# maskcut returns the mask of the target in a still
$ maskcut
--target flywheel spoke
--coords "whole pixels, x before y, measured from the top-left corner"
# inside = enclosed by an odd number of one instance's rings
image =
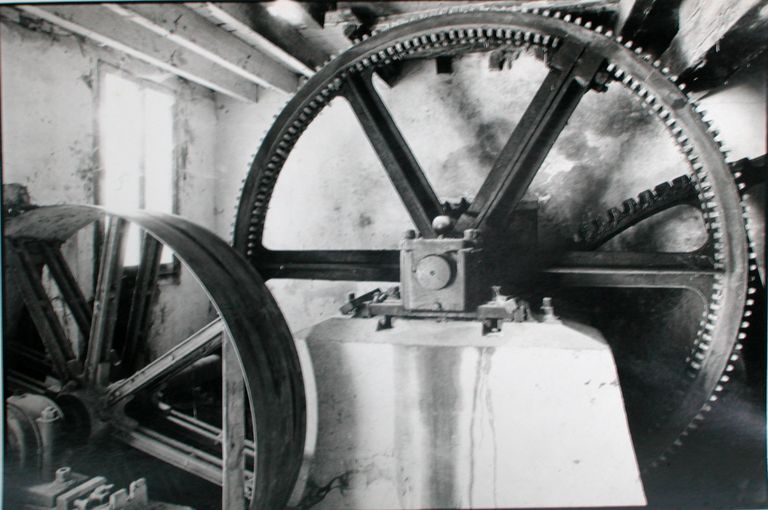
[[[92,317],[92,311],[88,305],[81,289],[69,266],[65,260],[59,248],[57,248],[47,243],[39,243],[41,255],[64,299],[80,331],[84,337],[88,336],[90,330]]]
[[[42,341],[52,365],[55,374],[65,380],[74,379],[78,374],[74,352],[71,344],[43,286],[40,276],[40,270],[35,264],[31,255],[23,243],[7,240],[7,253],[16,276],[16,281],[22,294],[24,301]]]
[[[146,342],[148,333],[151,314],[151,307],[156,287],[162,251],[162,245],[153,236],[145,232],[142,241],[140,258],[128,318],[127,332],[121,363],[129,371],[134,365],[139,346]]]
[[[590,52],[585,46],[565,40],[564,44],[553,57],[548,74],[502,150],[468,210],[458,220],[456,230],[461,231],[468,228],[481,228],[487,225],[502,225],[523,197],[547,155],[581,99],[589,89],[594,76],[601,66],[603,58]]]
[[[408,145],[374,87],[371,74],[350,76],[349,80],[345,86],[344,95],[351,105],[361,124],[419,232],[425,237],[435,237],[431,221],[443,211],[436,195]]]
[[[545,272],[561,277],[560,284],[577,287],[618,287],[641,288],[682,288],[696,292],[702,299],[707,300],[713,284],[721,272],[715,268],[709,257],[695,253],[652,253],[592,251],[588,252],[568,252],[561,258],[559,263]]]
[[[123,253],[122,246],[128,222],[118,217],[109,217],[107,224],[107,228],[101,252],[99,271],[94,297],[94,309],[86,355],[84,379],[88,383],[105,384],[108,379],[109,361],[108,359],[114,333],[123,267],[122,261]]]
[[[112,406],[145,388],[168,378],[205,356],[221,345],[224,328],[224,324],[220,319],[216,319],[175,346],[146,366],[127,378],[112,383],[107,390],[107,404]]]
[[[283,251],[263,249],[254,253],[253,258],[265,279],[276,278],[364,281],[399,281],[399,250],[355,250],[343,251],[339,250]]]

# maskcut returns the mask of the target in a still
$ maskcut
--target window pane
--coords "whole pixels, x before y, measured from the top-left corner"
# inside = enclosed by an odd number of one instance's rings
[[[106,74],[101,99],[100,139],[101,159],[104,170],[102,198],[106,207],[119,208],[136,208],[140,206],[140,183],[142,152],[142,102],[141,91],[138,85],[115,74]]]
[[[142,171],[143,141],[142,130],[143,118],[141,89],[137,84],[116,74],[107,73],[102,84],[103,88],[100,100],[100,146],[102,167],[104,171],[102,182],[102,199],[105,206],[114,209],[133,209],[141,206],[141,198],[140,179]],[[125,265],[134,265],[138,264],[139,242],[137,229],[132,226],[126,235],[124,260]]]
[[[173,110],[174,98],[170,94],[151,89],[146,89],[144,106],[145,130],[145,144],[144,148],[145,160],[145,208],[168,213],[173,213],[173,149],[174,145],[173,134]],[[173,255],[169,249],[163,248],[161,263],[172,263]]]
[[[145,208],[168,213],[173,213],[173,98],[170,94],[150,89],[146,89],[145,95]]]
[[[173,213],[174,197],[174,161],[173,116],[174,96],[116,73],[106,72],[103,78],[100,109],[100,140],[103,174],[101,199],[104,205],[113,209],[131,209],[142,208],[169,213]],[[131,266],[138,265],[140,253],[140,241],[137,229],[133,226],[129,229],[125,242],[124,265]],[[164,248],[161,263],[172,263],[174,254]]]

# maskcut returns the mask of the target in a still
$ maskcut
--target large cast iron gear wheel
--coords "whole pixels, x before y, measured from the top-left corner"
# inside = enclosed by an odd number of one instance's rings
[[[52,452],[61,460],[87,472],[78,462],[87,462],[89,445],[94,444],[92,469],[106,469],[98,441],[107,435],[209,482],[227,487],[250,500],[250,508],[283,508],[287,502],[302,459],[305,430],[304,384],[294,342],[280,311],[258,275],[246,261],[220,238],[180,217],[141,211],[116,213],[95,206],[63,205],[35,208],[7,220],[4,226],[4,244],[9,266],[6,314],[6,375],[10,388],[44,395],[63,406],[66,425],[61,451]],[[169,345],[149,347],[152,336],[152,308],[158,297],[157,282],[163,248],[170,249],[184,267],[180,278],[196,280],[185,287],[185,304],[202,300],[215,310],[213,320],[187,337]],[[67,241],[84,243],[93,238],[94,230],[103,233],[98,274],[92,293],[83,279],[76,278],[78,262],[66,257],[62,248]],[[224,385],[242,388],[242,400],[231,402],[230,419],[224,419],[220,404],[211,404],[206,412],[196,403],[192,414],[185,398],[174,399],[173,392],[184,394],[200,380],[210,384],[214,400],[221,397]],[[135,228],[142,247],[130,294],[123,293],[125,241]],[[224,456],[222,441],[245,453],[239,468],[236,455]],[[28,312],[37,335],[24,331],[23,306]],[[65,461],[60,452],[73,447],[79,453]],[[223,348],[232,348],[235,357],[227,364]],[[35,476],[8,469],[7,476]],[[155,491],[165,483],[154,478]],[[45,355],[37,354],[37,337]],[[221,359],[227,372],[231,377],[222,376]],[[207,377],[197,377],[208,366]],[[148,476],[136,471],[129,476]]]
[[[708,241],[705,249],[684,253],[636,253],[593,251],[561,252],[556,246],[537,259],[537,265],[512,250],[498,260],[527,260],[525,270],[539,275],[527,284],[533,289],[546,286],[554,278],[559,287],[640,288],[688,289],[701,298],[705,310],[682,355],[666,361],[659,358],[660,371],[665,372],[669,394],[678,396],[672,403],[655,402],[651,396],[626,403],[631,420],[633,406],[641,406],[642,414],[655,418],[648,427],[631,424],[641,464],[650,465],[704,416],[729,374],[741,348],[748,291],[748,246],[740,197],[720,145],[699,107],[660,63],[611,32],[581,19],[545,10],[469,6],[432,13],[376,33],[347,50],[318,71],[289,102],[266,135],[245,180],[235,224],[234,245],[267,278],[291,278],[362,281],[399,281],[397,250],[297,251],[267,249],[262,242],[266,217],[273,190],[288,157],[303,132],[334,98],[344,98],[354,111],[421,236],[435,237],[430,220],[442,213],[454,214],[458,229],[475,228],[502,253],[505,240],[514,239],[514,232],[505,232],[504,220],[516,207],[579,100],[588,90],[619,86],[629,92],[636,103],[655,116],[678,147],[700,204]],[[548,54],[548,74],[468,209],[446,208],[435,194],[391,116],[371,83],[372,75],[400,62],[517,47],[538,47]]]

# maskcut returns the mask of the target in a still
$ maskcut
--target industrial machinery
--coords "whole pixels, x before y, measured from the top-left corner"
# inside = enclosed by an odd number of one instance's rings
[[[224,501],[248,501],[249,508],[320,507],[330,491],[349,488],[349,470],[341,469],[336,478],[317,478],[335,470],[311,464],[322,458],[324,405],[343,415],[351,408],[323,398],[328,380],[345,390],[332,373],[345,374],[356,356],[340,347],[323,358],[317,346],[324,339],[352,345],[380,342],[402,345],[405,353],[428,340],[433,349],[412,371],[398,372],[440,396],[444,384],[462,394],[461,379],[446,378],[439,353],[454,347],[502,350],[510,342],[556,336],[555,350],[583,342],[606,346],[600,367],[611,367],[615,356],[626,411],[632,436],[629,452],[646,471],[679,447],[713,407],[739,359],[760,281],[749,242],[738,172],[734,174],[698,105],[654,58],[591,21],[552,11],[466,5],[435,12],[368,36],[321,68],[289,102],[266,135],[245,180],[234,229],[234,250],[210,233],[182,219],[150,213],[115,213],[87,206],[40,207],[19,212],[5,224],[5,247],[19,296],[6,295],[10,324],[6,366],[13,389],[50,398],[71,423],[53,448],[43,439],[28,446],[13,432],[20,472],[31,469],[50,473],[97,437],[111,437],[223,488]],[[537,58],[547,74],[471,199],[449,200],[437,194],[377,90],[379,77],[393,76],[405,65],[471,56],[514,58],[521,53]],[[331,103],[340,99],[349,103],[412,220],[398,249],[302,250],[270,249],[262,242],[273,192],[289,156],[303,134]],[[580,218],[562,207],[530,191],[542,166],[581,100],[618,89],[674,143],[685,165],[672,178],[579,227]],[[161,246],[171,249],[199,283],[213,308],[209,325],[168,349],[147,346],[149,308],[153,304]],[[297,335],[300,355],[264,280],[284,278],[373,282],[369,293],[351,297],[341,310],[351,317],[324,322]],[[681,204],[696,212],[699,245],[687,251],[610,250],[613,238],[646,220],[677,221],[664,212]],[[87,227],[103,237],[98,277],[90,304],[59,249]],[[427,473],[421,483],[430,487],[402,505],[475,506],[470,482],[469,499],[451,498],[453,484]],[[121,277],[120,245],[127,223],[136,224],[144,237],[137,274]],[[649,317],[665,306],[673,309],[674,328],[639,330],[626,311]],[[75,323],[71,332],[61,326],[45,278],[53,281]],[[362,454],[351,447],[332,459],[341,464]],[[191,376],[204,391],[191,396],[183,391]],[[448,410],[455,400],[436,398],[432,410]],[[438,472],[453,461],[444,459],[424,470]],[[365,412],[371,401],[355,400],[356,413]],[[123,278],[132,286],[119,306]],[[28,313],[35,329],[23,329],[23,313]],[[432,458],[449,445],[431,445]],[[446,475],[463,487],[461,472]],[[489,372],[489,357],[474,361]],[[484,381],[488,387],[514,380]],[[399,401],[406,410],[419,406]]]

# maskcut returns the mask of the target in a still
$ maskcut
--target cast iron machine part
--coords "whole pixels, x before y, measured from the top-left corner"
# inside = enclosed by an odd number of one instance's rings
[[[210,482],[221,485],[231,499],[251,508],[280,508],[286,505],[299,469],[305,432],[304,382],[292,338],[279,309],[254,269],[223,241],[210,232],[176,216],[147,212],[114,213],[94,206],[52,206],[31,209],[7,220],[4,229],[4,246],[10,269],[6,289],[6,317],[14,316],[23,302],[47,354],[38,373],[31,369],[33,359],[5,365],[10,386],[39,396],[34,398],[61,403],[64,413],[52,403],[54,417],[70,420],[61,430],[70,433],[76,428],[93,438],[110,434],[133,447]],[[140,355],[151,336],[151,309],[157,297],[157,282],[163,248],[170,249],[186,268],[182,278],[194,278],[216,312],[214,320],[152,359]],[[157,402],[157,389],[218,352],[223,360],[223,387],[218,390],[224,402],[219,423],[198,419],[174,407],[174,402]],[[92,302],[83,297],[89,295],[62,251],[62,244],[89,226],[104,232]],[[142,240],[140,258],[124,318],[117,317],[123,279],[123,246],[129,227],[137,228]],[[65,328],[44,283],[43,268],[47,270],[77,328]],[[6,356],[18,351],[29,352],[29,337],[13,331],[6,343]],[[37,464],[24,461],[24,444],[13,450],[6,474],[12,474],[15,461],[37,471]],[[45,438],[40,447],[49,458],[58,453]],[[143,402],[142,413],[127,412],[131,401]],[[54,457],[41,461],[46,472],[56,468]],[[158,415],[163,423],[172,422],[177,428],[154,428]],[[8,404],[17,407],[22,397],[11,397]],[[19,440],[31,434],[11,434]]]
[[[46,350],[45,383],[11,369],[15,383],[52,399],[79,402],[92,433],[111,432],[133,446],[235,492],[251,487],[250,508],[282,508],[287,502],[301,464],[304,436],[304,396],[300,369],[290,334],[254,267],[263,277],[400,282],[401,253],[395,250],[315,251],[269,251],[260,242],[274,184],[294,144],[318,113],[336,96],[350,102],[408,211],[420,237],[408,240],[419,251],[428,276],[438,276],[440,289],[431,277],[417,284],[429,291],[451,290],[456,281],[472,282],[477,278],[469,264],[465,278],[457,279],[449,262],[450,277],[440,279],[446,265],[438,258],[444,244],[483,244],[477,260],[501,269],[475,290],[468,290],[452,313],[460,314],[488,300],[490,283],[521,291],[553,280],[562,287],[683,288],[691,290],[706,303],[706,310],[673,389],[685,392],[675,409],[659,410],[661,425],[651,432],[639,459],[649,466],[697,425],[722,391],[742,347],[753,294],[750,254],[738,186],[700,109],[653,58],[603,28],[558,12],[490,7],[460,7],[428,15],[373,35],[336,58],[305,84],[279,116],[257,154],[242,193],[233,241],[248,263],[210,233],[182,219],[150,213],[116,214],[84,205],[36,208],[8,221],[4,239],[21,295]],[[567,241],[545,256],[525,257],[531,246],[514,246],[507,224],[517,214],[527,188],[583,94],[622,85],[661,120],[689,163],[688,174],[709,237],[705,247],[690,253],[639,253],[591,251],[595,246],[563,251]],[[454,206],[440,202],[372,84],[372,72],[402,61],[511,47],[540,47],[548,53],[548,75],[472,202]],[[225,437],[240,437],[247,452],[255,452],[257,476],[237,467],[222,476],[222,456],[190,446],[125,417],[127,396],[141,400],[151,389],[219,347],[223,336],[231,340],[245,380],[249,432],[223,431]],[[147,342],[148,315],[161,245],[171,248],[197,278],[220,317],[148,365],[133,359],[134,343]],[[107,225],[94,306],[87,303],[60,250],[62,243],[86,226],[102,219]],[[127,223],[136,223],[143,233],[142,257],[130,306],[122,355],[115,356],[110,347],[120,272],[119,245]],[[46,265],[84,342],[74,342],[60,326],[41,280],[41,268]],[[189,430],[214,442],[222,431],[209,423],[197,422],[163,403],[164,412]],[[533,279],[523,279],[500,262],[514,259]],[[403,313],[423,308],[417,303]]]
[[[300,90],[277,117],[254,158],[241,195],[234,233],[234,245],[265,278],[399,282],[402,274],[401,250],[271,250],[261,243],[267,212],[276,182],[297,140],[323,109],[335,98],[344,98],[353,109],[418,232],[418,238],[403,241],[422,250],[420,263],[440,254],[440,243],[461,243],[464,231],[475,230],[485,246],[476,254],[489,282],[501,286],[508,292],[523,292],[555,283],[558,288],[580,287],[643,289],[687,289],[699,297],[704,311],[697,332],[687,341],[686,353],[669,368],[674,377],[667,392],[682,395],[671,410],[650,401],[644,411],[658,418],[655,426],[635,438],[640,464],[646,468],[664,459],[705,416],[728,380],[741,351],[755,290],[749,283],[750,253],[741,196],[718,139],[700,107],[660,62],[608,30],[589,21],[551,10],[463,6],[428,14],[367,37],[320,69]],[[700,249],[685,253],[615,252],[593,250],[594,246],[575,247],[568,238],[556,247],[515,246],[514,240],[522,233],[507,228],[536,173],[582,97],[592,90],[603,91],[608,87],[624,87],[643,108],[655,115],[684,157],[688,168],[681,168],[693,186],[708,240]],[[372,83],[373,72],[404,61],[491,51],[511,47],[537,47],[547,52],[548,73],[470,205],[455,208],[442,202],[430,185],[406,141]],[[488,284],[465,294],[464,312],[491,297]],[[452,230],[440,233],[432,221],[441,216],[451,217]],[[470,266],[464,283],[477,281],[482,275]]]

